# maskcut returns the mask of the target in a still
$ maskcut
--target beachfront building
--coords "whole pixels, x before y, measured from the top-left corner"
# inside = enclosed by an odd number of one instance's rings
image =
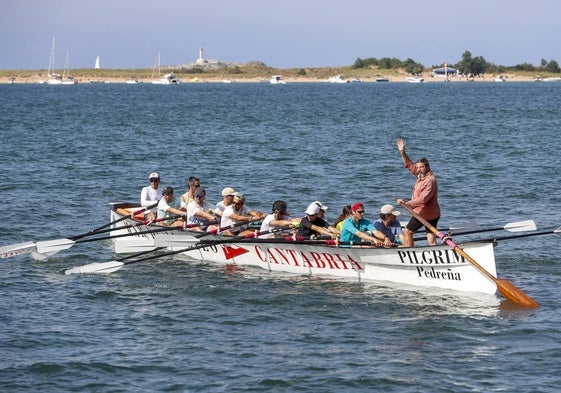
[[[433,69],[432,74],[433,77],[437,77],[446,78],[453,76],[457,76],[457,71],[455,68],[449,67],[445,65],[444,67]]]

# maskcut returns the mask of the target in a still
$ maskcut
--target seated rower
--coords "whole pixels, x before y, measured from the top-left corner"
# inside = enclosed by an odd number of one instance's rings
[[[390,204],[385,204],[380,210],[380,218],[374,222],[375,231],[375,235],[379,237],[383,235],[384,241],[384,246],[389,247],[393,245],[403,244],[404,236],[401,224],[396,217],[400,215],[400,212],[396,210],[394,206]]]
[[[157,208],[157,217],[160,219],[165,219],[161,223],[161,225],[166,226],[170,226],[174,227],[178,226],[182,226],[186,223],[184,218],[186,214],[185,208],[181,207],[181,203],[179,199],[174,196],[174,189],[170,186],[165,186],[162,191],[162,198],[159,202]],[[180,218],[170,218],[173,216],[183,216]]]
[[[365,211],[364,206],[360,201],[351,206],[351,216],[344,221],[343,224],[340,239],[341,241],[355,243],[368,242],[376,246],[383,246],[383,241],[377,238],[372,234],[375,230],[374,226],[370,220],[363,218]]]
[[[149,175],[149,185],[142,188],[141,193],[141,206],[144,207],[150,206],[159,201],[162,197],[162,191],[159,186],[160,184],[160,177],[158,173],[154,172]],[[151,208],[145,215],[145,219],[152,221],[157,217],[157,208]]]
[[[214,213],[217,217],[218,222],[221,218],[224,211],[226,207],[232,205],[235,193],[236,193],[234,189],[231,187],[227,187],[223,189],[221,193],[223,198],[220,202],[217,203],[215,209],[214,208]]]
[[[305,211],[306,216],[302,218],[298,227],[297,236],[308,239],[323,235],[327,236],[333,239],[338,238],[339,232],[336,228],[327,223],[324,219],[319,217],[320,213],[323,209],[321,203],[317,202],[312,202]]]
[[[204,188],[198,187],[194,192],[194,200],[187,205],[187,221],[188,225],[197,225],[189,229],[196,231],[204,232],[205,230],[213,230],[217,227],[211,225],[216,223],[212,205],[206,202],[206,192]]]
[[[291,218],[287,211],[287,206],[285,202],[281,200],[278,200],[273,203],[272,209],[272,213],[266,216],[261,225],[260,232],[272,231],[283,227],[287,227],[293,225],[294,223],[298,224],[300,220]],[[282,233],[279,232],[275,233],[269,233],[258,236],[261,238],[267,238],[284,237],[289,233],[289,229],[288,229]]]
[[[249,223],[251,221],[263,219],[266,215],[261,212],[253,210],[244,205],[245,203],[245,196],[237,191],[233,198],[233,204],[226,206],[222,214],[220,225],[221,229],[227,227],[240,223],[245,222]],[[247,224],[245,225],[241,225],[221,232],[225,235],[235,235],[242,236],[254,232],[247,229]]]

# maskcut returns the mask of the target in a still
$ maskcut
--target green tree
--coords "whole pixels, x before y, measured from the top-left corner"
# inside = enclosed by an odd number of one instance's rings
[[[462,60],[455,65],[459,72],[465,74],[478,75],[484,73],[489,67],[486,60],[481,56],[473,58],[470,51],[466,50],[462,56]]]
[[[418,74],[422,72],[424,68],[424,66],[423,65],[416,62],[413,59],[409,58],[402,63],[402,67],[405,68],[406,72],[410,73],[411,74]]]
[[[462,60],[458,63],[455,65],[459,73],[466,74],[473,74],[471,70],[471,64],[473,60],[472,57],[471,52],[470,52],[466,50],[462,55]]]
[[[301,67],[298,71],[298,75],[305,76],[303,75],[307,75],[306,71],[302,68]]]
[[[519,71],[535,71],[535,67],[531,64],[527,63],[521,63],[523,64],[518,64],[513,67],[514,70]]]
[[[353,64],[352,67],[352,69],[364,68],[365,66],[365,64],[363,60],[359,58],[357,58]]]
[[[555,73],[560,73],[561,70],[560,69],[559,64],[554,60],[550,60],[544,70]]]

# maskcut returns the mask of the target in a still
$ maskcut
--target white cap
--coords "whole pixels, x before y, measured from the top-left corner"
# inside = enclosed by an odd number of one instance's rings
[[[230,187],[227,187],[223,189],[221,193],[222,193],[222,196],[227,196],[232,195],[232,197],[235,193],[235,191],[234,189]]]
[[[400,212],[396,210],[394,206],[390,204],[387,204],[383,206],[382,207],[380,210],[380,214],[392,214],[395,216],[399,216],[400,214]]]
[[[323,204],[319,201],[314,201],[313,203],[317,204],[320,208],[322,210],[326,211],[328,208],[329,207]]]
[[[320,206],[318,203],[314,202],[307,207],[305,214],[309,215],[313,215],[317,214],[320,210]]]
[[[160,177],[158,173],[154,172],[149,175],[149,179],[156,178],[158,178],[159,180]]]

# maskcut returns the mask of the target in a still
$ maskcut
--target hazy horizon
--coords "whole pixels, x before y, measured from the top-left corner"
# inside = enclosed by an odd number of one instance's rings
[[[267,1],[251,0],[202,2],[171,0],[156,2],[125,0],[118,1],[98,0],[79,2],[68,0],[22,0],[4,3],[0,21],[0,48],[3,54],[0,60],[0,69],[38,70],[47,68],[51,49],[51,39],[56,36],[56,68],[62,68],[68,50],[71,68],[93,68],[96,56],[100,56],[101,68],[153,68],[159,51],[162,65],[178,65],[196,60],[202,46],[205,58],[234,63],[262,62],[274,68],[337,67],[352,65],[357,58],[386,57],[402,59],[411,58],[427,67],[444,63],[457,64],[466,50],[498,65],[511,66],[524,63],[540,65],[541,59],[561,61],[561,46],[551,44],[561,33],[557,17],[561,4],[550,0],[542,1],[539,8],[526,3],[503,1],[490,2],[475,0],[468,7],[454,3],[443,6],[440,1],[375,4],[365,1],[352,0],[343,2],[287,0],[275,5]]]

